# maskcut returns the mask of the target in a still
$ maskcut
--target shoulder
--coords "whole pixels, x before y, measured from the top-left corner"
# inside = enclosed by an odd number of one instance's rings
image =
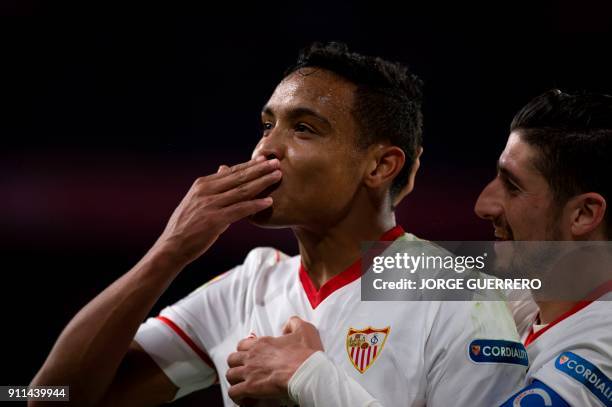
[[[216,297],[229,299],[229,297],[236,296],[242,297],[253,285],[259,279],[269,272],[285,264],[293,258],[273,247],[258,247],[249,251],[242,263],[214,277],[191,292],[186,298],[203,296],[210,297]]]
[[[532,378],[542,381],[552,388],[572,405],[591,405],[597,399],[607,406],[612,405],[612,363],[610,353],[602,353],[596,350],[583,347],[564,351],[558,354],[541,368],[531,374]]]

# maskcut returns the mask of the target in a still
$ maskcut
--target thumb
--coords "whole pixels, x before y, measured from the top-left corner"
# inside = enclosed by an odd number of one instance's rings
[[[283,335],[285,335],[293,333],[301,326],[306,322],[297,316],[292,316],[285,324],[283,328]]]
[[[222,174],[226,173],[230,168],[226,165],[222,165],[220,166],[219,167],[217,173]]]

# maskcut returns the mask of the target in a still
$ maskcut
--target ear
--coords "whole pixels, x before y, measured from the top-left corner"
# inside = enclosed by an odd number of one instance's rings
[[[593,233],[597,234],[599,229],[605,228],[604,221],[606,210],[606,201],[604,197],[597,193],[592,192],[579,195],[570,199],[566,205],[566,209],[569,213],[570,231],[575,238],[580,239],[593,238]],[[603,236],[605,236],[605,231],[602,230]]]
[[[385,144],[377,144],[370,147],[369,158],[364,179],[364,183],[370,188],[375,189],[386,185],[390,185],[392,181],[402,169],[405,162],[405,155],[402,149],[396,146]]]
[[[414,188],[415,182],[415,178],[419,168],[420,168],[420,157],[424,151],[423,147],[419,147],[413,164],[409,175],[407,184],[402,189],[394,198],[393,203],[393,208],[397,207],[402,200],[410,193],[411,193]]]

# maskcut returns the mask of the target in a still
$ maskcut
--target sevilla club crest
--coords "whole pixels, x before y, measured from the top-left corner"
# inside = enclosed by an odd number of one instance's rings
[[[380,329],[368,327],[366,329],[360,330],[350,328],[347,335],[346,346],[349,358],[355,368],[362,374],[370,367],[381,353],[390,331],[390,327]]]

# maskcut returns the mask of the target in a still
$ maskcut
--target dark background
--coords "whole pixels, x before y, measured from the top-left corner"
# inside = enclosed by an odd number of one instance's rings
[[[195,178],[215,171],[219,165],[246,161],[259,137],[259,111],[299,49],[314,40],[343,40],[357,51],[406,62],[425,82],[425,153],[415,191],[400,208],[398,218],[404,228],[424,238],[442,240],[489,240],[491,225],[476,218],[472,208],[480,190],[494,174],[496,160],[506,141],[508,125],[515,111],[537,94],[554,87],[612,93],[610,8],[596,2],[572,2],[478,6],[424,6],[416,4],[393,5],[273,4],[261,3],[246,9],[234,3],[220,10],[210,8],[171,10],[156,6],[121,8],[14,1],[1,3],[0,28],[0,225],[3,359],[0,384],[25,385],[32,379],[64,325],[84,304],[133,265],[153,243],[171,213]],[[219,273],[239,263],[253,246],[273,245],[295,255],[297,247],[289,231],[261,230],[243,222],[232,226],[204,257],[186,269],[161,299],[153,314]],[[181,402],[214,399],[216,389]]]

